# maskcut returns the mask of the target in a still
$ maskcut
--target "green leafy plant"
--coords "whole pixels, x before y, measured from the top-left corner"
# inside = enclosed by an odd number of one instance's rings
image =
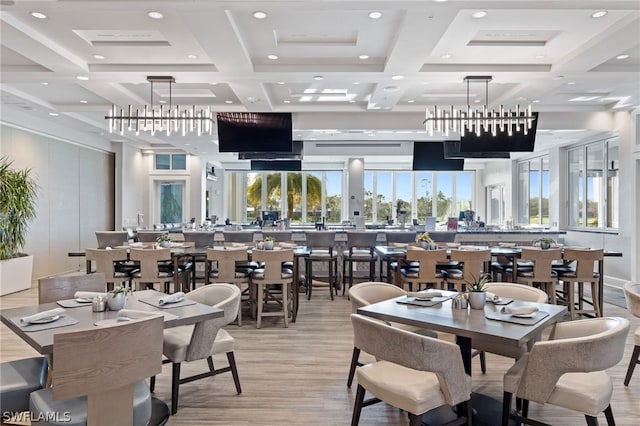
[[[471,274],[472,279],[469,281],[465,279],[466,287],[467,292],[482,292],[486,291],[486,285],[490,280],[490,274],[483,273],[476,277],[474,274]]]
[[[416,242],[420,242],[433,243],[433,241],[430,236],[428,232],[424,232],[416,236]]]
[[[263,239],[263,241],[267,242],[268,241],[275,241],[274,237],[270,236],[265,236]]]
[[[35,218],[37,199],[37,184],[31,176],[31,169],[15,169],[11,167],[12,163],[7,157],[1,157],[0,162],[0,260],[8,259],[20,256],[19,250],[24,246],[29,222]]]
[[[108,295],[113,298],[114,298],[120,294],[124,294],[125,296],[131,293],[131,292],[130,288],[123,286],[115,286],[112,290],[108,292]]]
[[[556,245],[556,243],[554,239],[547,237],[542,237],[534,240],[532,243],[533,246],[539,247],[542,249],[547,249]]]
[[[171,240],[168,234],[169,233],[160,233],[156,238],[156,242],[159,243],[167,242],[171,242]]]

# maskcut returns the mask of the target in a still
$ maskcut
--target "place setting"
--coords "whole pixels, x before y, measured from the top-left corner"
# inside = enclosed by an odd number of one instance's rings
[[[429,307],[437,305],[451,298],[450,296],[444,295],[441,291],[426,290],[428,291],[412,292],[407,292],[407,295],[400,298],[396,300],[397,303],[406,304],[425,307]]]
[[[61,308],[56,308],[49,310],[40,312],[32,315],[20,317],[19,316],[10,318],[10,320],[22,330],[28,332],[39,331],[77,324],[79,321],[67,315],[65,309]]]
[[[118,324],[125,322],[133,321],[141,319],[145,319],[154,316],[162,315],[165,321],[177,318],[179,317],[168,312],[154,311],[145,311],[129,309],[121,309],[115,318],[111,318],[97,321],[93,324],[96,326],[106,326]]]
[[[91,306],[94,299],[97,298],[106,298],[108,294],[103,292],[81,291],[76,291],[73,299],[66,299],[57,301],[56,303],[64,308],[74,308],[78,307]]]
[[[186,306],[193,305],[197,302],[185,298],[185,292],[177,292],[172,294],[139,299],[139,301],[150,305],[160,309],[167,309]]]
[[[520,305],[514,306],[504,306],[493,312],[486,313],[485,318],[490,319],[524,325],[531,325],[535,324],[550,315],[548,312],[542,311],[536,306]]]

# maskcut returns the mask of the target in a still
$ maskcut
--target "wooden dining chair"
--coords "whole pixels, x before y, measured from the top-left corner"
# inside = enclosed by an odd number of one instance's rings
[[[127,231],[95,231],[95,233],[99,249],[104,249],[108,247],[114,248],[114,247],[123,245],[127,241],[129,236]]]
[[[184,242],[190,244],[194,247],[203,249],[206,248],[214,247],[215,231],[183,231]],[[193,266],[193,279],[191,287],[192,290],[196,288],[197,280],[201,279],[206,283],[206,262],[207,258],[206,254],[193,256],[194,265]]]
[[[545,249],[530,247],[522,247],[520,259],[518,261],[517,276],[512,281],[522,282],[530,286],[539,285],[548,295],[549,299],[552,304],[556,303],[555,287],[558,281],[557,273],[553,270],[552,265],[554,261],[562,260],[562,249]],[[505,270],[507,276],[513,277],[513,269],[512,267]],[[531,266],[518,266],[521,264],[529,265]]]
[[[205,284],[216,283],[228,283],[236,285],[241,290],[241,300],[237,318],[238,326],[242,326],[242,311],[243,303],[249,306],[251,311],[253,298],[250,286],[250,279],[253,269],[245,266],[238,266],[246,264],[248,257],[247,248],[208,248],[207,252],[205,268]]]
[[[97,249],[87,248],[85,251],[86,260],[95,263],[95,272],[99,272],[104,273],[108,287],[111,288],[116,285],[123,285],[131,282],[131,273],[136,269],[132,264],[130,270],[126,269],[116,270],[116,265],[126,263],[128,260],[127,249]]]
[[[78,291],[86,291],[103,293],[107,291],[106,284],[106,277],[104,273],[96,273],[92,274],[87,274],[63,276],[59,276],[47,278],[42,278],[38,280],[38,304],[52,303],[61,300],[74,298],[74,294]]]
[[[580,249],[564,248],[564,256],[565,263],[571,263],[570,269],[558,273],[558,278],[562,283],[564,297],[572,320],[579,314],[592,314],[597,317],[601,317],[599,294],[599,275],[602,271],[594,272],[597,263],[603,259],[603,249]],[[587,299],[584,293],[584,285],[588,283],[590,286],[591,300]],[[584,306],[585,303],[592,305],[592,309],[586,309]],[[577,289],[577,300],[576,297],[576,287]]]
[[[145,284],[152,289],[155,283],[163,284],[165,293],[170,293],[170,285],[174,280],[174,274],[180,272],[173,270],[167,266],[171,260],[171,251],[169,248],[149,249],[142,249],[132,248],[130,251],[130,259],[139,262],[140,267],[138,271],[133,273],[131,277],[133,284],[140,288],[140,284]],[[159,262],[164,262],[166,267],[161,270],[159,267]]]
[[[137,232],[137,238],[138,242],[149,243],[155,243],[157,239],[158,236],[162,234],[168,234],[168,231],[156,231],[144,230],[140,230],[138,231]]]
[[[444,271],[446,283],[455,287],[456,291],[461,292],[465,291],[466,283],[475,281],[474,277],[477,278],[488,271],[488,266],[491,260],[491,251],[488,249],[456,249],[451,250],[450,259],[452,261],[462,263],[462,268],[454,268]]]
[[[291,295],[293,279],[293,270],[283,266],[288,262],[293,262],[294,259],[293,250],[289,249],[284,249],[280,250],[254,250],[252,254],[252,259],[265,266],[253,271],[251,278],[252,285],[256,287],[256,306],[257,328],[261,328],[263,317],[274,316],[282,316],[284,320],[284,328],[288,327],[289,320],[289,316],[291,312]],[[275,304],[281,309],[275,310],[270,309]]]
[[[147,425],[150,419],[152,402],[151,394],[145,380],[161,371],[162,365],[162,345],[164,320],[161,314],[145,318],[77,331],[54,333],[53,356],[55,367],[52,371],[52,387],[33,392],[30,397],[30,411],[35,418],[45,418],[52,413],[67,413],[70,424],[137,426]]]
[[[407,246],[406,261],[400,268],[400,277],[403,287],[408,284],[409,292],[413,290],[415,283],[415,288],[418,292],[422,284],[426,286],[431,285],[437,288],[442,288],[444,281],[444,276],[442,272],[438,267],[438,264],[442,264],[447,262],[447,253],[445,249],[437,250],[425,250],[419,247]]]

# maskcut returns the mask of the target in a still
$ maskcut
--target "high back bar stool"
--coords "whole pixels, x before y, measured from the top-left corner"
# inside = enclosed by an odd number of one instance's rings
[[[517,267],[517,275],[513,281],[516,282],[523,282],[530,286],[538,285],[547,293],[552,304],[556,304],[555,286],[558,281],[557,273],[553,270],[552,266],[553,262],[562,259],[562,249],[544,249],[529,247],[522,247],[521,254],[519,262],[529,262],[533,265],[529,267]],[[506,268],[506,274],[512,276],[513,272],[513,268]]]
[[[312,289],[314,282],[314,278],[319,277],[324,278],[324,274],[314,273],[314,266],[326,264],[328,270],[327,277],[331,300],[334,300],[334,288],[337,295],[337,254],[335,250],[335,232],[331,231],[310,231],[305,233],[307,249],[309,250],[309,254],[305,259],[305,269],[306,287],[308,299],[311,299]]]
[[[140,263],[140,267],[139,271],[132,274],[132,279],[133,283],[138,285],[142,284],[146,284],[152,288],[155,283],[164,284],[164,292],[169,294],[170,288],[170,284],[173,280],[174,274],[179,272],[167,269],[161,271],[159,267],[159,262],[167,262],[171,260],[171,252],[169,248],[149,249],[140,249],[132,248],[130,251],[130,259]]]
[[[121,249],[97,249],[87,248],[85,251],[85,255],[87,260],[95,263],[95,272],[99,272],[104,273],[107,285],[111,288],[115,285],[122,285],[131,281],[131,271],[126,270],[120,271],[116,270],[116,265],[127,262],[127,250],[123,248]]]
[[[211,248],[207,249],[207,258],[205,268],[205,284],[216,283],[229,283],[234,284],[241,290],[241,298],[237,316],[238,326],[242,326],[242,302],[248,303],[250,309],[253,298],[251,294],[250,277],[254,269],[237,266],[246,263],[248,258],[247,248]]]
[[[292,249],[285,249],[281,250],[254,250],[252,254],[253,259],[264,266],[255,270],[251,278],[252,284],[256,286],[257,328],[261,328],[262,324],[262,318],[268,316],[282,316],[284,320],[284,328],[288,327],[289,317],[291,310],[290,302],[292,301],[291,294],[293,278],[293,270],[283,265],[289,262],[293,262],[294,257]],[[277,311],[265,310],[269,302],[274,302],[283,308]]]
[[[411,292],[415,285],[418,292],[421,284],[425,284],[425,288],[428,284],[432,284],[437,288],[441,288],[444,282],[444,276],[441,270],[439,270],[437,264],[447,262],[447,254],[445,249],[437,250],[425,250],[418,247],[408,246],[406,254],[406,266],[400,267],[400,276],[403,288],[407,283]]]
[[[215,231],[183,231],[184,243],[192,243],[194,247],[202,249],[212,247],[214,246]],[[191,288],[192,290],[196,288],[197,280],[202,279],[206,281],[205,270],[205,263],[207,258],[206,254],[193,256],[194,265],[193,276],[194,277]]]
[[[416,232],[385,232],[385,240],[387,246],[392,246],[400,244],[403,245],[413,243],[415,243],[416,237]],[[386,265],[385,281],[396,284],[399,284],[394,282],[394,276],[396,271],[397,273],[398,262],[387,258]],[[379,265],[380,271],[380,280],[383,281],[383,272],[385,269],[384,260],[381,256]]]
[[[158,236],[162,234],[168,234],[168,231],[158,231],[142,230],[138,230],[137,233],[137,239],[139,242],[148,243],[155,243],[157,239]]]
[[[580,249],[564,248],[564,258],[565,262],[572,262],[571,270],[558,272],[558,278],[563,284],[563,289],[571,319],[575,319],[576,314],[581,314],[588,313],[593,314],[597,317],[601,317],[599,294],[599,275],[602,271],[594,272],[596,263],[602,260],[603,256],[603,249]],[[586,299],[584,292],[584,284],[589,282],[591,293],[591,300]],[[593,309],[585,309],[584,303],[592,304]],[[576,301],[575,295],[576,285],[578,292],[578,297]]]
[[[484,273],[488,272],[488,266],[491,260],[491,253],[490,249],[474,250],[457,249],[459,250],[451,250],[450,260],[462,263],[462,268],[456,268],[445,270],[445,280],[447,284],[455,285],[456,291],[460,292],[465,290],[466,282],[472,282],[476,278],[480,277]]]
[[[108,247],[114,248],[114,247],[123,245],[126,240],[127,242],[129,237],[127,231],[95,231],[95,233],[99,249],[104,249]]]
[[[377,239],[377,232],[347,232],[347,249],[343,254],[343,296],[347,286],[347,276],[348,278],[348,285],[350,289],[353,285],[354,273],[354,263],[367,263],[369,267],[369,275],[363,278],[368,281],[375,281],[375,267],[377,259],[375,252],[375,247]]]

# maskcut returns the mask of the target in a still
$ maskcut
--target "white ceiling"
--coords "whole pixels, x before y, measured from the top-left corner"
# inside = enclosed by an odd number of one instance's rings
[[[429,140],[422,125],[426,106],[467,104],[465,75],[492,75],[493,81],[489,85],[489,105],[531,105],[540,112],[632,110],[640,106],[640,1],[532,0],[458,1],[454,0],[374,1],[243,1],[137,1],[59,0],[39,1],[1,0],[0,9],[2,121],[53,133],[65,132],[74,141],[127,141],[141,147],[168,148],[175,146],[210,160],[227,163],[236,159],[234,154],[217,154],[217,137],[109,135],[104,115],[112,104],[141,106],[150,103],[151,89],[145,78],[149,75],[169,75],[175,77],[172,94],[174,104],[212,107],[216,111],[270,111],[294,113],[294,138],[309,141],[398,141]],[[595,134],[589,129],[540,129],[537,147],[566,143]],[[365,148],[346,151],[367,157],[372,162],[388,163],[388,151]],[[341,160],[344,154],[331,149],[327,155],[310,149],[306,161]],[[485,103],[485,85],[472,83],[469,99],[473,105]],[[154,85],[154,100],[168,100],[168,85]],[[407,161],[404,147],[396,152],[398,161]],[[151,19],[147,12],[161,12],[163,19]],[[256,10],[267,13],[265,20],[253,17]],[[601,9],[608,13],[599,19],[590,16]],[[477,20],[472,14],[486,10],[487,16]],[[380,19],[370,19],[370,11],[382,12]],[[45,13],[47,19],[36,19],[31,12]]]

